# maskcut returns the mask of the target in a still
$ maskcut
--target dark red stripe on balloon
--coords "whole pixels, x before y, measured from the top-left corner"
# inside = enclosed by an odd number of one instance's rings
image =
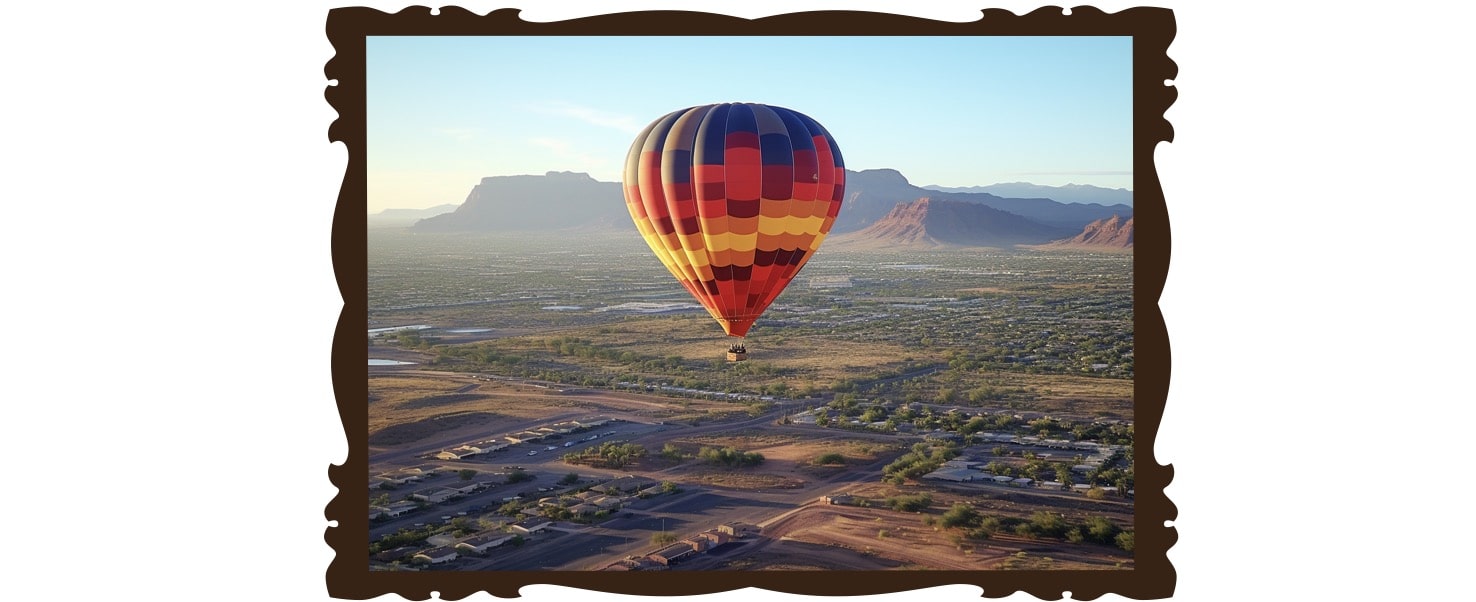
[[[727,204],[727,212],[729,216],[737,218],[749,218],[758,216],[760,209],[760,200],[729,200]]]

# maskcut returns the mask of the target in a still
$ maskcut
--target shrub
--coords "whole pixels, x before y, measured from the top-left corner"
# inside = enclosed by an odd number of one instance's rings
[[[820,465],[834,464],[838,465],[842,465],[845,463],[845,459],[842,454],[834,452],[829,452],[819,456],[813,460],[813,464]]]
[[[971,506],[962,502],[954,504],[949,510],[944,513],[940,521],[943,527],[947,528],[960,527],[971,527],[976,526],[981,518],[975,509]]]
[[[900,495],[886,498],[884,502],[886,506],[896,511],[903,512],[919,512],[930,507],[933,501],[930,494],[924,493],[910,496]]]

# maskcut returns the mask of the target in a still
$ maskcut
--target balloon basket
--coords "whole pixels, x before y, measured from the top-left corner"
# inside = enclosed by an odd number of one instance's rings
[[[727,361],[734,362],[745,361],[747,358],[746,346],[742,345],[731,345],[726,354]]]

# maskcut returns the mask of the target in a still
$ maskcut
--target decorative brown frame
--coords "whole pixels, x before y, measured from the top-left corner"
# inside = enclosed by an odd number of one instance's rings
[[[1177,28],[1171,9],[1135,8],[1109,14],[1093,7],[1073,7],[1067,16],[1061,7],[1044,7],[1020,16],[1002,9],[983,9],[978,21],[958,23],[872,12],[817,11],[748,19],[718,14],[678,11],[627,12],[546,23],[522,21],[518,9],[500,9],[482,16],[458,7],[430,8],[417,5],[392,14],[369,8],[342,8],[329,11],[326,32],[337,53],[325,66],[327,100],[340,116],[329,126],[329,141],[345,143],[349,158],[334,218],[332,233],[333,265],[344,306],[335,334],[331,363],[335,394],[349,447],[347,462],[329,467],[329,477],[340,493],[325,507],[326,518],[339,524],[326,528],[325,540],[337,552],[325,575],[331,597],[362,600],[393,592],[415,601],[431,598],[460,599],[482,590],[499,597],[516,597],[523,585],[552,584],[625,594],[678,595],[713,593],[749,587],[806,595],[856,595],[891,593],[952,584],[981,586],[984,597],[995,598],[1023,591],[1043,599],[1094,599],[1108,592],[1139,600],[1172,596],[1177,576],[1166,554],[1178,537],[1170,523],[1178,510],[1163,492],[1173,477],[1172,466],[1155,462],[1154,445],[1166,402],[1171,364],[1168,336],[1158,302],[1169,266],[1170,232],[1166,206],[1153,159],[1158,142],[1172,142],[1173,129],[1163,115],[1176,99],[1177,66],[1166,54]],[[1133,134],[1135,245],[1135,427],[1136,431],[1135,568],[1127,571],[835,571],[824,573],[719,571],[642,573],[501,571],[497,572],[371,572],[363,555],[368,525],[363,479],[368,472],[366,418],[362,320],[366,313],[366,72],[365,37],[373,35],[674,35],[811,35],[817,18],[827,23],[827,35],[908,35],[957,36],[1105,35],[1133,37]]]

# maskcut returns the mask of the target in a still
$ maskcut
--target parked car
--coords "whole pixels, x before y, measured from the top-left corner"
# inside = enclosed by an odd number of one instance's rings
[[[534,456],[538,454],[539,453],[535,450],[531,451],[530,451],[526,454],[529,456]]]

